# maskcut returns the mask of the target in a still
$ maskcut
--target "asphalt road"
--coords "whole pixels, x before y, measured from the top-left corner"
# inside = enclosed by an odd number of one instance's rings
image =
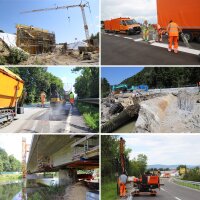
[[[17,115],[16,119],[12,122],[12,123],[5,127],[0,129],[0,133],[86,133],[90,132],[89,128],[86,125],[83,119],[83,118],[79,112],[76,107],[71,108],[70,104],[66,104],[63,108],[61,106],[56,109],[52,110],[48,104],[45,108],[37,107],[29,107],[25,108],[24,113],[25,114]]]
[[[141,35],[134,35],[128,36],[124,34],[116,34],[118,35],[112,34],[102,33],[101,42],[102,53],[101,56],[101,64],[104,65],[200,65],[200,57],[191,53],[179,52],[177,55],[172,52],[168,52],[166,47],[161,47],[158,45],[163,45],[167,47],[167,41],[165,38],[163,43],[154,43],[150,44],[141,40]],[[193,51],[196,53],[200,52],[200,43],[193,43]],[[191,51],[184,47],[183,42],[180,42],[180,45],[185,51]],[[157,44],[158,46],[153,46]]]
[[[165,184],[163,186],[162,184],[160,191],[158,190],[156,196],[152,196],[148,194],[141,194],[140,196],[136,196],[131,199],[134,200],[145,200],[149,199],[158,200],[199,200],[200,195],[200,191],[195,190],[177,185],[173,183],[171,179],[162,179],[161,182]],[[123,199],[122,197],[121,200]],[[128,200],[130,199],[125,199]]]

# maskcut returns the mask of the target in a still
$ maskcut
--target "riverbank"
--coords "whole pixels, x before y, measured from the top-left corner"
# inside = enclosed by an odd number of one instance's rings
[[[9,181],[7,182],[12,181],[10,182],[17,180],[21,180],[22,179],[22,175],[20,174],[0,174],[0,184]]]

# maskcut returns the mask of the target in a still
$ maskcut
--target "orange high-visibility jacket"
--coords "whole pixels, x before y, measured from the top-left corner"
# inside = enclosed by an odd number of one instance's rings
[[[172,22],[168,25],[167,29],[169,36],[179,36],[179,29],[178,25],[174,22]]]

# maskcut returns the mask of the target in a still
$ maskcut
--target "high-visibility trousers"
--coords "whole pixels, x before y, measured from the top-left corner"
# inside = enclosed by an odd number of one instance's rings
[[[174,50],[178,50],[178,36],[169,36],[168,43],[169,41],[169,49],[173,49],[172,48],[174,42]]]
[[[74,104],[74,98],[70,98],[69,100],[71,104]]]
[[[120,183],[120,196],[126,196],[126,185],[124,183]]]

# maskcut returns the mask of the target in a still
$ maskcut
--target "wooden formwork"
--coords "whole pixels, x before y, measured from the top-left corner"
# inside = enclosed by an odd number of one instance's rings
[[[40,54],[44,53],[51,52],[55,49],[56,45],[55,44],[55,34],[53,33],[51,33],[47,30],[42,29],[31,26],[22,25],[18,25],[16,26],[17,32],[17,38],[16,42],[17,46],[21,48],[25,51],[31,54]]]

